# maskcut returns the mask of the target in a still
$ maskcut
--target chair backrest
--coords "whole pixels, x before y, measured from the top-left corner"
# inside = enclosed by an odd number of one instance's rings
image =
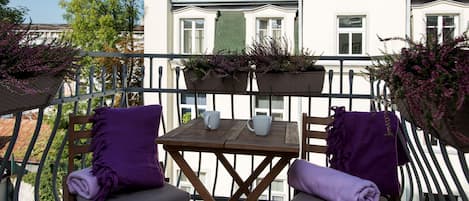
[[[83,154],[90,153],[90,140],[92,136],[91,129],[86,129],[86,124],[90,124],[91,122],[90,120],[91,116],[81,116],[69,115],[68,138],[68,154],[69,152],[68,161],[68,173],[74,172],[75,168],[75,160],[74,160],[77,155]],[[66,176],[63,182],[64,196],[64,200],[69,201],[75,201],[75,196],[69,193],[66,183]],[[75,129],[77,125],[81,129]],[[76,143],[79,141],[85,143]]]
[[[325,127],[334,120],[333,119],[332,117],[315,117],[309,116],[308,117],[306,113],[303,113],[302,122],[302,129],[301,152],[301,157],[302,159],[306,159],[307,153],[311,152],[316,153],[321,153],[325,154],[326,152],[327,146],[323,145],[311,144],[311,140],[309,139],[321,139],[325,140],[327,138],[327,134],[325,130]],[[324,130],[311,130],[311,127],[316,125],[323,126]]]

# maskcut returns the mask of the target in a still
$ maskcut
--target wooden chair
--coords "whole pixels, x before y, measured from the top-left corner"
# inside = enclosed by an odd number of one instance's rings
[[[90,116],[76,116],[70,115],[70,122],[68,128],[68,149],[69,153],[68,162],[68,174],[75,170],[75,157],[81,154],[90,154],[90,139],[92,135],[90,128],[85,126],[86,124],[91,125]],[[163,187],[127,193],[123,193],[112,195],[108,198],[108,201],[132,201],[136,200],[141,201],[190,201],[190,194],[166,183]],[[63,180],[63,185],[64,201],[87,201],[83,198],[69,193],[66,181],[67,176]],[[75,130],[75,125],[82,126],[84,129]],[[169,179],[165,179],[167,183]],[[77,143],[79,141],[82,143]]]
[[[307,114],[303,113],[302,120],[302,126],[301,149],[301,156],[300,154],[301,159],[308,160],[308,154],[311,153],[326,154],[327,145],[321,145],[309,143],[317,139],[323,140],[327,140],[327,133],[325,130],[326,126],[333,121],[333,117],[317,117],[307,116]],[[308,194],[301,192],[296,192],[296,194],[292,201],[325,201],[318,197]],[[379,201],[394,200],[398,200],[395,198],[389,198],[381,197]],[[319,126],[322,128],[320,129],[313,130],[309,128],[313,126]]]
[[[311,152],[313,153],[317,153],[324,154],[326,153],[327,146],[323,145],[318,145],[310,144],[310,140],[313,139],[319,139],[324,140],[327,138],[327,134],[325,131],[325,127],[330,123],[333,121],[332,117],[316,117],[308,116],[304,113],[303,112],[302,121],[303,121],[302,126],[301,152],[301,159],[307,159],[307,154]],[[324,130],[320,131],[313,131],[309,128],[316,125],[324,126]]]

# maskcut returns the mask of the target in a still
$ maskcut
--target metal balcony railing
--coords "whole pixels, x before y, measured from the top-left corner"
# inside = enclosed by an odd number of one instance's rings
[[[99,66],[83,67],[77,74],[75,80],[64,84],[56,97],[49,106],[30,111],[21,111],[2,117],[2,119],[14,118],[11,133],[1,135],[10,135],[9,144],[3,148],[4,154],[0,166],[0,172],[13,174],[11,187],[13,200],[62,200],[62,182],[66,169],[66,150],[67,134],[64,130],[69,114],[91,114],[94,108],[104,106],[112,106],[127,107],[131,105],[154,103],[162,104],[166,111],[163,114],[160,135],[182,124],[184,119],[183,108],[189,106],[195,114],[192,118],[197,117],[201,109],[224,109],[230,112],[230,118],[239,118],[237,111],[246,110],[247,106],[236,102],[238,97],[244,97],[249,103],[248,117],[255,115],[259,106],[256,102],[258,93],[253,89],[253,78],[250,78],[249,90],[245,94],[239,95],[226,93],[205,95],[206,94],[193,94],[187,96],[188,92],[182,87],[181,70],[174,61],[189,55],[144,54],[91,53],[87,56],[118,59],[124,65],[114,66]],[[399,168],[399,177],[401,181],[402,200],[468,200],[469,184],[468,155],[458,151],[428,136],[407,121],[402,121],[405,132],[401,140],[407,142],[406,150],[410,157],[411,162]],[[344,105],[350,110],[375,111],[383,110],[384,106],[374,98],[388,93],[382,81],[371,80],[363,73],[365,65],[370,65],[370,57],[322,57],[318,60],[328,68],[323,93],[317,96],[283,96],[282,118],[286,121],[297,121],[296,113],[306,112],[310,115],[330,115],[330,107],[334,105]],[[220,192],[221,187],[216,184],[220,182],[219,162],[203,160],[202,153],[196,153],[198,176],[204,163],[209,163],[215,166],[210,181],[212,194],[219,200],[226,200],[226,192]],[[173,169],[169,171],[170,161],[163,149],[159,149],[161,159],[164,163],[165,175],[172,178],[172,183],[181,186],[181,174]],[[34,130],[28,133],[19,132],[25,123],[23,115],[37,113]],[[283,94],[271,94],[267,96],[268,107],[262,109],[272,115],[276,110],[272,103],[272,96],[279,96]],[[28,136],[27,148],[20,150],[21,154],[15,153],[23,135]],[[293,196],[293,189],[286,188],[284,200],[290,200]],[[232,155],[233,167],[239,167],[239,157],[247,157]],[[254,167],[255,158],[247,156],[251,164],[243,164],[243,168]],[[145,66],[137,66],[131,65],[132,60],[144,60]],[[265,197],[270,200],[273,194],[270,186]],[[236,188],[235,183],[231,181],[230,193]],[[3,179],[0,188],[8,189]],[[196,192],[192,192],[194,199],[200,198]],[[30,170],[30,166],[37,167],[36,171]],[[84,167],[87,157],[82,157]],[[16,162],[10,162],[14,154]],[[45,130],[43,125],[48,125],[49,129]],[[38,162],[33,162],[32,158],[37,158]]]

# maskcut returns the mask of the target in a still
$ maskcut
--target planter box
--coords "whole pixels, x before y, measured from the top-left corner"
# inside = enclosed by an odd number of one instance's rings
[[[236,79],[232,77],[225,77],[221,78],[211,74],[204,79],[198,79],[193,71],[184,71],[184,75],[186,86],[188,91],[194,92],[217,93],[244,93],[246,92],[248,77],[248,72],[241,72],[235,73]]]
[[[265,94],[289,95],[308,96],[312,96],[321,94],[323,87],[325,71],[311,71],[312,72],[289,73],[291,72],[277,73],[262,73],[256,74],[257,83],[260,93]]]
[[[59,88],[62,83],[63,79],[62,77],[42,76],[30,79],[31,84],[30,88],[39,90],[42,92],[35,94],[26,94],[18,92],[18,90],[13,88],[9,89],[4,86],[0,85],[0,93],[2,97],[0,100],[0,115],[9,114],[21,111],[42,107],[47,106],[56,94]]]
[[[467,99],[463,105],[461,109],[456,113],[454,119],[450,120],[446,119],[437,120],[433,121],[433,124],[428,132],[433,136],[437,138],[441,141],[456,148],[461,151],[465,153],[469,153],[469,125],[467,122],[469,118],[469,102]],[[410,110],[408,105],[404,100],[398,99],[396,102],[398,109],[402,116],[413,123],[418,127],[423,128],[421,124],[415,121],[414,116]],[[429,109],[433,114],[434,108]]]

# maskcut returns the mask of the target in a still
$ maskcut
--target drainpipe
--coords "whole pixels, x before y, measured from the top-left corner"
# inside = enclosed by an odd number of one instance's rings
[[[405,33],[406,31],[406,37],[412,38],[411,33],[411,0],[406,0],[406,28]]]
[[[301,51],[302,51],[303,47],[303,0],[298,0],[298,50]],[[298,121],[298,129],[299,129],[302,127],[300,126],[303,122],[300,121],[302,121],[302,102],[303,98],[302,97],[298,97],[298,115],[297,113]],[[300,133],[302,132],[297,132]]]

